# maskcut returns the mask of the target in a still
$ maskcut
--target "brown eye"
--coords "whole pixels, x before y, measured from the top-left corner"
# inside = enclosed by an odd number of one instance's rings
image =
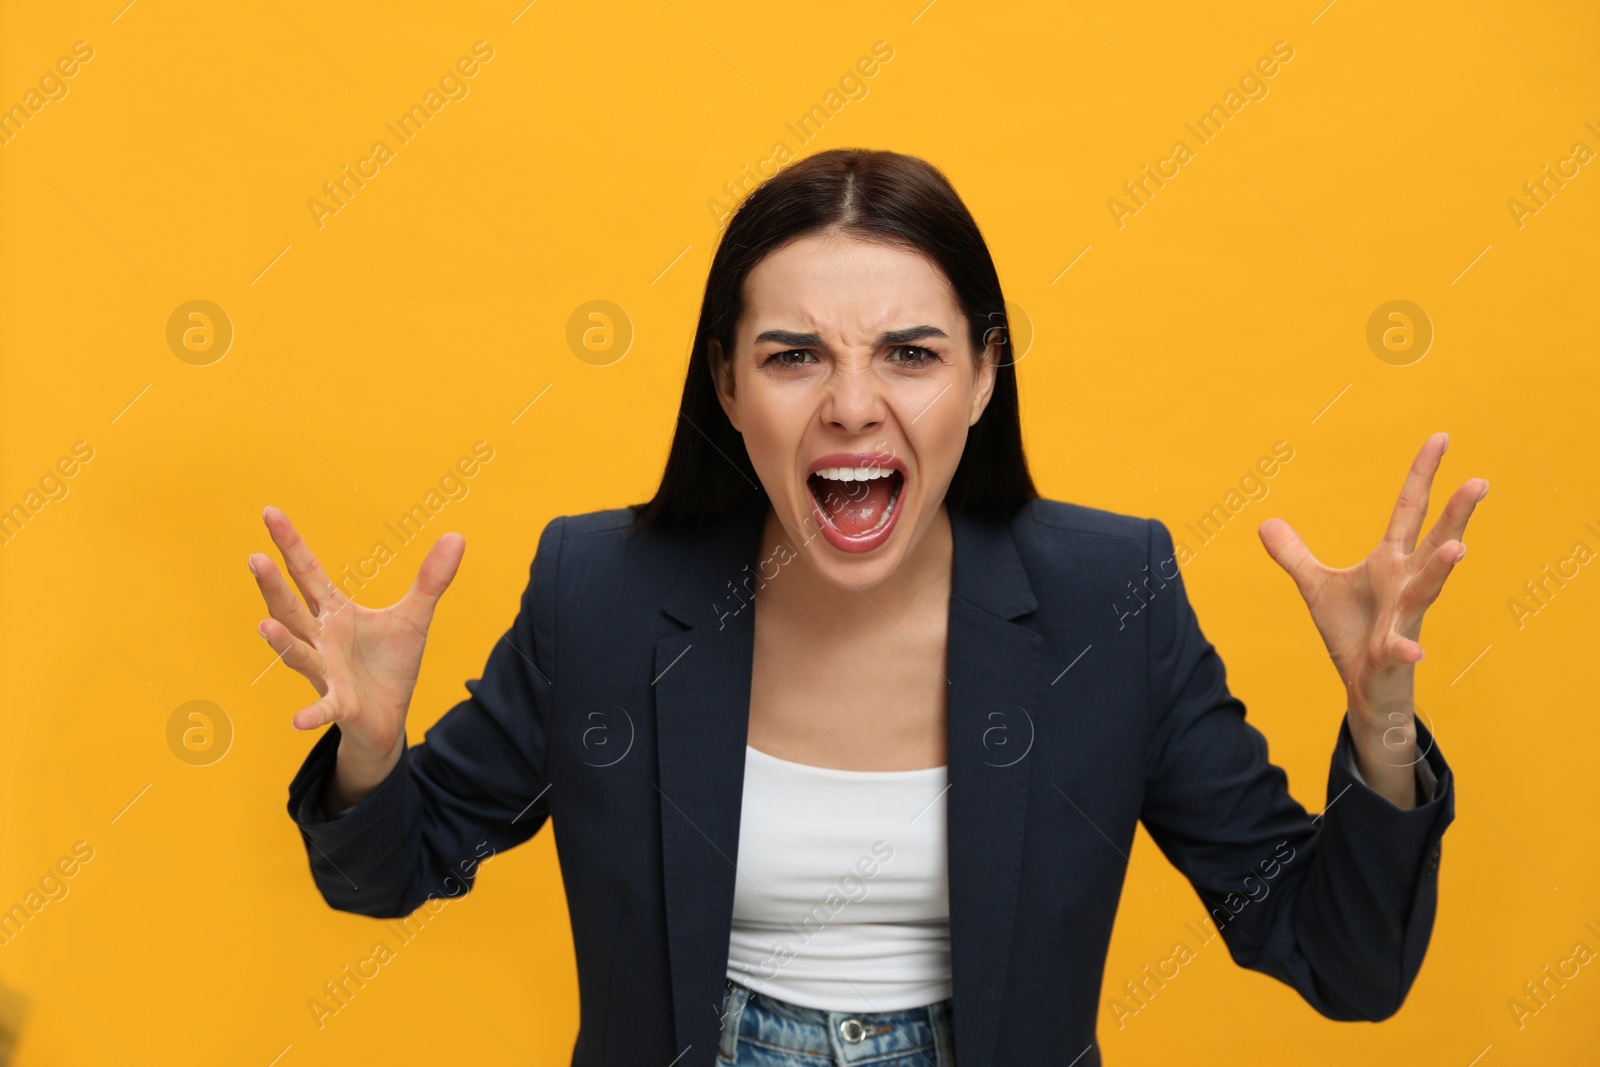
[[[925,348],[907,345],[900,345],[891,350],[890,361],[907,363],[917,365],[938,361],[937,354]],[[895,359],[894,355],[901,352],[912,354],[910,359]]]
[[[764,362],[768,364],[775,363],[785,366],[791,366],[809,362],[816,362],[815,357],[807,350],[796,349],[778,352],[768,357]]]

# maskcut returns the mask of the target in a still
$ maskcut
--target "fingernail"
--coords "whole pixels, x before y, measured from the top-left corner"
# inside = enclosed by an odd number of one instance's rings
[[[258,631],[263,638],[267,637],[266,621],[262,621],[258,626]]]
[[[1460,551],[1455,558],[1455,562],[1459,563],[1466,553],[1466,548],[1467,547],[1463,546]]]
[[[1487,481],[1477,500],[1480,501],[1485,498],[1489,489],[1489,485]]]
[[[257,570],[256,565],[252,556],[247,558],[247,564],[252,575],[257,575]]]

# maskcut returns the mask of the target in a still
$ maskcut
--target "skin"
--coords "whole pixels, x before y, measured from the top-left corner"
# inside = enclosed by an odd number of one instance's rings
[[[772,505],[763,528],[760,560],[782,560],[778,573],[758,586],[749,743],[782,759],[854,770],[908,770],[945,763],[946,653],[952,553],[949,517],[942,502],[972,427],[993,394],[996,345],[976,353],[950,283],[932,262],[913,252],[832,233],[801,238],[771,253],[750,274],[731,352],[713,351],[713,370],[722,407],[741,435]],[[1348,720],[1359,769],[1370,787],[1401,809],[1415,807],[1417,750],[1413,697],[1422,618],[1466,550],[1460,537],[1489,483],[1471,478],[1455,490],[1427,536],[1417,541],[1448,435],[1432,435],[1414,458],[1382,539],[1364,561],[1335,569],[1318,561],[1284,519],[1268,518],[1257,531],[1267,552],[1295,581],[1346,687]],[[259,630],[287,665],[312,681],[319,698],[293,716],[297,730],[341,724],[338,760],[324,803],[330,811],[355,803],[381,784],[401,757],[405,719],[436,604],[459,568],[466,543],[459,533],[446,533],[432,546],[406,596],[384,609],[359,606],[338,591],[283,511],[268,506],[262,518],[289,571],[287,580],[266,553],[251,554],[249,564],[271,615]],[[817,533],[805,478],[811,461],[830,452],[892,453],[907,465],[898,526],[884,544],[866,553],[842,552]],[[945,336],[882,344],[884,332],[931,325]],[[759,339],[769,330],[816,335],[813,341]]]
[[[730,354],[712,344],[719,400],[745,445],[770,502],[759,558],[790,560],[756,592],[755,643],[748,743],[762,751],[801,763],[855,770],[908,770],[945,764],[946,655],[952,552],[949,516],[942,502],[973,425],[992,396],[998,344],[976,354],[954,290],[934,262],[907,250],[829,233],[796,240],[764,257],[745,281],[745,305]],[[840,551],[818,533],[806,477],[814,460],[839,451],[892,454],[907,465],[890,540],[865,554]],[[931,325],[942,335],[882,344],[884,333]],[[769,331],[815,335],[814,343],[760,338]],[[846,693],[871,694],[858,701],[839,698]]]
[[[258,631],[287,665],[311,681],[320,699],[294,713],[293,727],[307,731],[338,721],[341,731],[336,767],[325,796],[325,808],[331,812],[361,800],[380,784],[399,761],[404,745],[404,720],[419,672],[425,640],[438,601],[459,568],[466,541],[458,532],[445,533],[432,546],[407,594],[388,608],[369,608],[350,601],[329,578],[286,514],[271,505],[263,510],[263,520],[305,604],[295,597],[282,573],[265,553],[254,553],[247,560],[272,617],[261,622]]]
[[[1285,520],[1269,517],[1257,531],[1269,555],[1288,573],[1305,601],[1347,691],[1347,718],[1360,771],[1370,788],[1404,810],[1416,807],[1415,764],[1426,756],[1417,750],[1414,705],[1414,667],[1425,655],[1419,641],[1423,616],[1467,550],[1461,539],[1467,523],[1490,486],[1485,478],[1468,479],[1452,493],[1442,513],[1419,544],[1418,537],[1427,512],[1431,485],[1449,443],[1447,432],[1432,434],[1418,452],[1408,472],[1384,534],[1372,552],[1358,564],[1337,570],[1318,561]]]

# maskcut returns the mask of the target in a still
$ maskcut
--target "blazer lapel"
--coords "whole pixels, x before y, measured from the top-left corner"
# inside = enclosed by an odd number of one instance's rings
[[[717,1041],[730,938],[754,648],[754,607],[741,584],[757,568],[761,530],[767,507],[764,495],[759,503],[696,536],[663,609],[691,629],[659,640],[655,649],[654,682],[663,874],[675,1028],[682,1062],[709,1062]]]
[[[715,1045],[726,970],[738,848],[754,637],[754,607],[740,582],[756,570],[765,498],[696,539],[662,608],[689,629],[658,641],[655,652],[655,703],[663,870],[677,1053],[698,1056]],[[948,848],[953,988],[961,1023],[956,1027],[957,1059],[964,1064],[987,1065],[995,1043],[1014,921],[1029,785],[1040,636],[1010,621],[1038,606],[1006,526],[952,513],[953,569],[947,658]]]
[[[1032,763],[1041,636],[1009,620],[1033,611],[1038,605],[1007,526],[952,512],[953,580],[949,619],[947,729],[949,793],[946,801],[954,1026],[957,1063],[982,1067],[992,1063],[1013,935]]]

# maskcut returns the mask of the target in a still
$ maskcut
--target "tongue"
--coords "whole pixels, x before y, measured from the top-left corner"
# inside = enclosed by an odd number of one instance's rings
[[[812,478],[813,492],[824,512],[838,530],[850,537],[860,536],[876,526],[887,510],[892,494],[892,483],[899,480],[896,476],[861,482],[836,482],[818,478]]]

